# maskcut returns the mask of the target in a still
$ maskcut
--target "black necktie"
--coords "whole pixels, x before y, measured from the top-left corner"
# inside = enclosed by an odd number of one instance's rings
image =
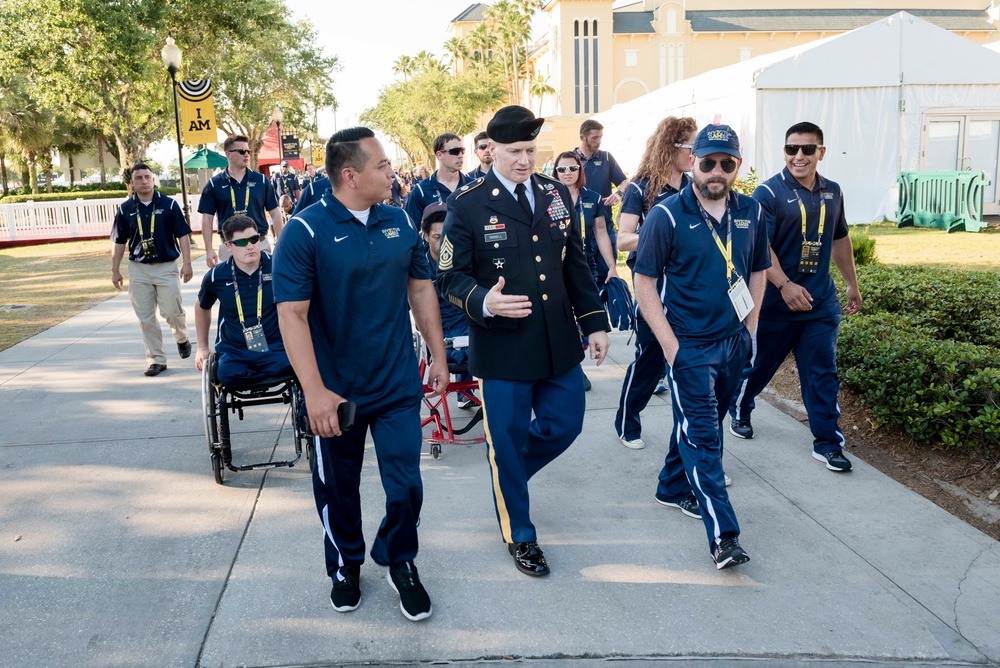
[[[517,197],[517,201],[528,217],[529,221],[533,219],[533,214],[532,209],[527,197],[525,183],[518,183],[515,187],[515,192]]]

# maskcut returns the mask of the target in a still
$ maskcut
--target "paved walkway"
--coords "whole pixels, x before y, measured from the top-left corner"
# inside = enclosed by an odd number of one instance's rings
[[[630,348],[622,334],[614,334],[612,360],[587,372],[593,381],[583,435],[570,450],[531,482],[533,514],[553,575],[540,581],[517,574],[498,536],[483,446],[448,446],[440,460],[423,457],[425,496],[418,566],[434,602],[434,617],[416,625],[402,618],[381,567],[369,562],[362,569],[363,603],[356,612],[341,616],[330,608],[319,527],[306,468],[230,475],[225,487],[213,483],[203,434],[198,373],[169,350],[169,372],[146,379],[139,331],[126,296],[120,296],[0,354],[0,664],[14,666],[271,666],[448,661],[495,665],[512,656],[537,665],[584,665],[614,658],[629,666],[683,660],[731,665],[762,659],[781,667],[819,659],[837,666],[908,660],[932,665],[1000,662],[1000,545],[857,459],[851,475],[832,474],[809,456],[809,430],[766,404],[755,413],[756,440],[728,442],[724,465],[735,481],[730,490],[752,561],[736,569],[718,572],[710,560],[701,523],[652,501],[670,422],[668,401],[655,397],[644,415],[646,450],[628,451],[614,439],[613,415]],[[236,458],[284,456],[292,449],[286,411],[264,406],[238,424]],[[373,453],[368,453],[362,482],[366,535],[373,536],[383,500]],[[185,303],[193,305],[196,285],[184,286]]]

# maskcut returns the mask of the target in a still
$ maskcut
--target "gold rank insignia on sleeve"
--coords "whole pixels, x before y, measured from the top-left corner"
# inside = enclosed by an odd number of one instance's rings
[[[446,271],[453,269],[453,246],[449,239],[445,236],[442,240],[439,257],[439,270]]]
[[[454,305],[460,309],[464,309],[464,305],[461,300],[453,295],[448,295],[448,300]]]

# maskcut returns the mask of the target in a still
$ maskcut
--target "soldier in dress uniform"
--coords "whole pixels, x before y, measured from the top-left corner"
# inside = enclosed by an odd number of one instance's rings
[[[569,447],[582,430],[585,402],[580,331],[589,338],[590,355],[599,365],[609,350],[609,325],[588,267],[577,217],[568,188],[553,178],[533,173],[536,160],[536,137],[544,121],[519,105],[500,109],[486,128],[495,164],[486,176],[464,186],[448,199],[448,211],[439,255],[440,289],[450,302],[465,312],[470,324],[470,369],[480,382],[496,513],[502,534],[518,570],[537,577],[550,572],[529,516],[527,480]]]

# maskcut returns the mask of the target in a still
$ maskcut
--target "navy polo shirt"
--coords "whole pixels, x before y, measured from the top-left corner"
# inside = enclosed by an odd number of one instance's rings
[[[768,282],[760,317],[774,320],[803,319],[815,319],[840,315],[840,306],[830,271],[833,241],[848,236],[849,232],[844,209],[843,193],[839,185],[818,175],[811,191],[792,177],[787,168],[758,186],[752,196],[759,202],[766,222],[771,246],[782,269],[791,281],[805,288],[813,298],[812,310],[807,312],[794,312],[789,309],[778,289]],[[807,227],[806,237],[810,241],[822,241],[818,272],[814,274],[798,272],[802,243],[802,220],[799,198],[806,209]],[[823,236],[819,238],[820,210],[824,203],[826,211]]]
[[[692,185],[688,185],[679,194],[653,207],[645,219],[643,232],[639,237],[635,272],[653,278],[665,277],[664,286],[660,294],[669,324],[682,345],[698,345],[720,341],[739,333],[744,324],[739,319],[728,296],[729,286],[726,263],[698,207]],[[767,269],[771,265],[766,230],[758,202],[751,198],[731,192],[728,203],[729,213],[732,217],[733,251],[733,265],[749,286],[750,273]],[[727,244],[727,223],[725,215],[715,226],[722,243]]]
[[[455,306],[444,297],[439,287],[439,275],[438,262],[433,260],[430,254],[429,246],[425,242],[424,247],[425,257],[432,274],[432,279],[434,283],[438,298],[439,305],[439,309],[441,316],[442,326],[445,331],[464,325],[466,332],[468,329],[467,320],[464,312]]]
[[[210,310],[216,302],[220,304],[217,327],[216,352],[247,351],[247,346],[243,328],[258,325],[257,310],[258,286],[262,286],[262,316],[260,320],[269,350],[284,350],[280,332],[272,285],[272,256],[262,251],[259,268],[249,275],[235,266],[233,259],[217,265],[204,276],[198,296],[198,302],[202,309]],[[245,323],[241,325],[236,304],[236,287],[238,287]],[[238,285],[234,288],[234,275]]]
[[[241,210],[247,205],[247,216],[256,222],[258,231],[262,235],[267,233],[269,226],[267,212],[277,208],[278,204],[273,187],[263,174],[247,169],[243,179],[239,182],[232,178],[226,169],[211,178],[202,191],[198,206],[198,212],[217,216],[217,232],[221,235],[221,225],[233,215],[235,210]],[[237,205],[234,210],[233,204],[234,197]],[[247,204],[247,194],[249,188],[249,203]]]
[[[308,319],[318,368],[326,388],[362,406],[413,403],[422,398],[422,385],[413,346],[407,293],[408,279],[432,280],[432,275],[419,237],[402,210],[382,204],[373,205],[366,225],[362,225],[330,192],[318,204],[293,217],[284,229],[274,255],[274,293],[276,302],[310,301]]]
[[[439,182],[436,170],[430,177],[419,182],[412,190],[408,198],[405,209],[414,225],[420,226],[423,212],[429,205],[444,203],[453,192]],[[459,188],[472,181],[468,176],[460,172],[458,187]]]
[[[126,245],[128,249],[128,257],[130,261],[146,264],[150,264],[175,261],[180,255],[177,239],[189,235],[191,231],[176,201],[155,190],[150,204],[142,204],[134,194],[118,207],[110,236],[113,243]],[[142,224],[142,238],[153,238],[156,250],[156,258],[146,259],[141,246],[139,228],[140,219]],[[151,224],[155,214],[155,226]]]
[[[303,190],[293,210],[292,216],[300,214],[307,207],[320,201],[323,194],[331,191],[331,183],[329,179],[325,177],[320,177]]]
[[[485,177],[489,170],[483,171],[480,164],[473,170],[467,173],[466,175],[469,179],[474,180],[480,178]]]
[[[605,199],[612,194],[612,185],[616,186],[626,180],[626,175],[612,155],[606,151],[596,151],[588,160],[578,148],[574,150],[583,165],[586,178],[586,183],[588,188],[597,192]]]
[[[619,213],[635,215],[639,218],[636,229],[636,234],[641,227],[649,207],[646,190],[648,186],[649,178],[641,178],[629,182],[624,194]],[[679,191],[666,183],[654,199],[653,207]],[[630,251],[626,262],[630,266],[634,266],[636,251]],[[681,180],[681,189],[687,186],[691,180],[687,174],[683,174]]]
[[[295,191],[300,190],[298,183],[298,178],[290,172],[284,175],[279,172],[272,176],[272,181],[277,197],[287,194],[293,197]]]
[[[599,252],[594,234],[594,222],[597,217],[606,217],[606,209],[599,194],[588,188],[581,188],[576,205],[578,216],[581,222],[581,235],[584,240],[588,264],[591,269],[592,273],[596,273],[596,258]]]

